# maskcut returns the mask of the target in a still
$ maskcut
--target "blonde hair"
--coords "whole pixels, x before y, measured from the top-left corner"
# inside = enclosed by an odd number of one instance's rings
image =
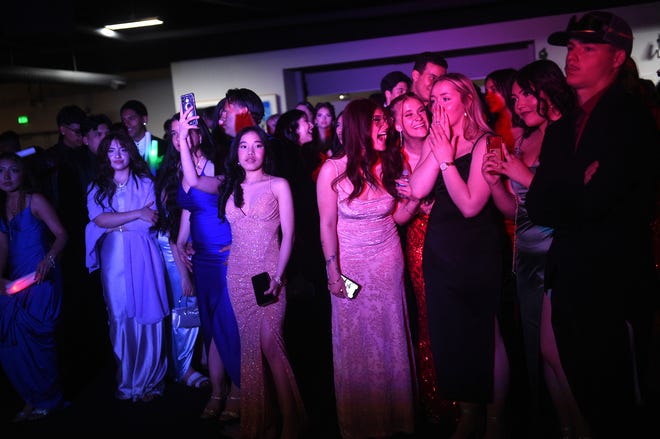
[[[460,94],[462,103],[465,110],[465,116],[463,124],[463,135],[466,140],[471,140],[476,138],[484,132],[492,131],[487,122],[485,110],[481,98],[476,89],[472,81],[466,76],[460,73],[456,73],[452,72],[438,78],[434,83],[432,87],[439,83],[444,82],[450,83],[455,90]]]

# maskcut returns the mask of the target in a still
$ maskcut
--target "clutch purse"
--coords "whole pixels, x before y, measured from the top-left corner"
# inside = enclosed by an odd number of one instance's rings
[[[197,305],[191,306],[188,305],[189,300],[188,296],[183,296],[178,300],[177,307],[173,308],[171,313],[172,317],[172,326],[175,328],[190,328],[199,327],[201,323],[200,320],[199,310]],[[185,297],[185,302],[181,302]]]
[[[270,277],[267,272],[263,272],[256,275],[252,276],[251,280],[253,285],[256,301],[259,306],[266,306],[277,301],[277,297],[273,295],[265,295],[264,293],[270,286]]]

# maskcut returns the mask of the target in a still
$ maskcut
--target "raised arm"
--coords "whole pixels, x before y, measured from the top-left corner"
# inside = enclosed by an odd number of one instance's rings
[[[214,165],[212,161],[206,161],[204,170],[206,175],[198,175],[193,159],[191,149],[193,145],[190,135],[191,130],[200,130],[196,125],[191,125],[191,121],[195,120],[199,120],[199,116],[192,116],[192,107],[184,112],[182,111],[180,115],[179,136],[180,154],[184,186],[193,187],[208,193],[215,194],[219,192],[219,188],[222,178],[214,175],[215,173]]]

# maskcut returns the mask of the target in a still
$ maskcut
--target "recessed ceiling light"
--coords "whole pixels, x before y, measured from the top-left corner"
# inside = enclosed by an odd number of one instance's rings
[[[158,25],[162,25],[164,22],[157,18],[144,19],[144,20],[129,22],[107,25],[104,28],[114,31],[128,29]]]

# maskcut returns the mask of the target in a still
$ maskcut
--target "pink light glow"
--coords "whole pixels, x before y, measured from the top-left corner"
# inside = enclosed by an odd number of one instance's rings
[[[7,285],[7,294],[11,295],[17,293],[30,286],[36,282],[36,271],[35,271],[15,280]]]

